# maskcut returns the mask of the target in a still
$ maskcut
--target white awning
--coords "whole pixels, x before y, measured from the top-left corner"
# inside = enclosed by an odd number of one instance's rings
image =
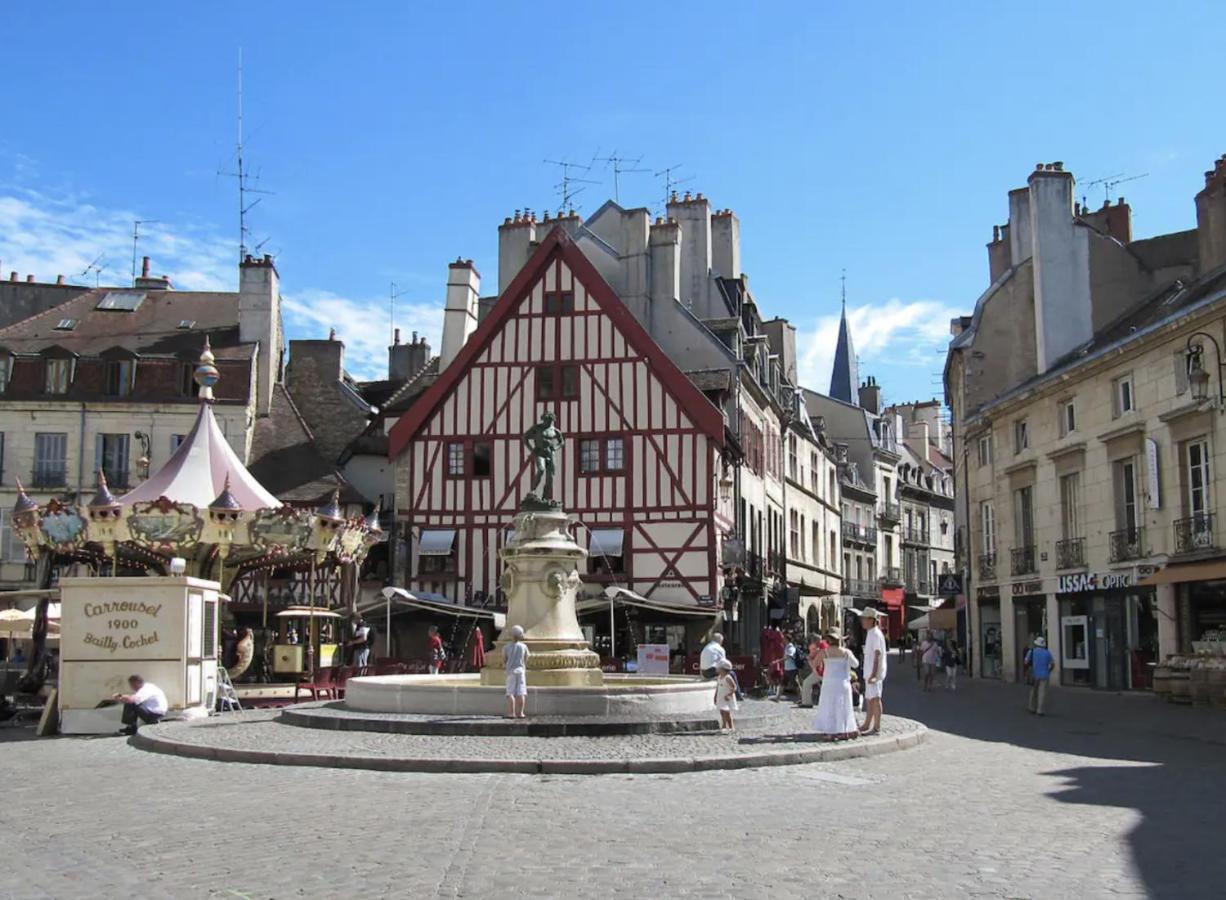
[[[716,606],[700,606],[696,604],[685,604],[647,598],[627,588],[618,586],[610,586],[605,589],[606,599],[593,598],[581,600],[576,603],[576,614],[587,614],[599,611],[608,611],[610,602],[628,605],[666,614],[704,618],[722,617],[722,610]]]
[[[422,532],[419,547],[419,556],[449,556],[452,552],[457,530],[451,529],[446,530],[427,530]]]
[[[385,605],[394,602],[401,606],[460,617],[487,618],[492,620],[495,628],[501,630],[505,625],[505,614],[481,607],[466,607],[452,602],[443,595],[427,592],[413,592],[397,587],[385,587],[382,592],[384,596],[384,601],[373,601],[359,606],[358,611],[365,615],[383,612]]]
[[[600,556],[619,557],[623,555],[624,529],[592,529],[590,533],[589,554],[593,556]]]

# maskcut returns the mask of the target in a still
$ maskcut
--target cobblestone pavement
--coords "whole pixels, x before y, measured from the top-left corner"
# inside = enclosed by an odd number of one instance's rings
[[[1221,897],[1226,894],[1226,715],[1208,710],[1165,707],[1148,697],[1052,692],[1052,716],[1040,719],[1025,714],[1023,688],[991,683],[964,684],[956,694],[919,694],[909,673],[898,667],[886,687],[887,710],[925,722],[934,731],[921,748],[874,758],[773,769],[645,776],[426,775],[210,763],[141,752],[119,739],[22,740],[17,728],[0,735],[5,784],[0,819],[7,840],[6,864],[0,872],[0,897],[158,897],[215,898],[458,897],[951,898]]]

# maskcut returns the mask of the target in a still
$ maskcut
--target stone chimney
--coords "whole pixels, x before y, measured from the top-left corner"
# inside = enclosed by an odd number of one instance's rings
[[[709,298],[710,274],[712,267],[712,226],[709,202],[700,193],[692,197],[688,191],[680,200],[674,195],[667,205],[667,215],[669,219],[674,219],[680,227],[682,236],[680,286],[680,299],[698,318],[711,318]]]
[[[740,278],[741,273],[741,257],[739,219],[731,209],[724,209],[711,214],[712,267],[717,275],[730,279]]]
[[[1126,244],[1132,241],[1131,209],[1121,196],[1114,205],[1104,199],[1103,207],[1091,213],[1086,206],[1082,208],[1078,218],[1099,232]]]
[[[649,242],[650,260],[650,294],[652,311],[651,321],[645,324],[650,332],[656,320],[655,310],[662,307],[666,308],[680,298],[681,286],[681,265],[682,233],[678,223],[670,219],[658,218],[650,228]]]
[[[1009,219],[1007,230],[1010,251],[1009,256],[1010,265],[1017,266],[1032,256],[1032,240],[1030,206],[1030,188],[1019,188],[1009,192]]]
[[[1226,154],[1215,161],[1213,169],[1205,172],[1205,186],[1195,197],[1197,217],[1197,232],[1200,273],[1206,273],[1226,263]]]
[[[993,239],[987,246],[989,259],[990,283],[995,283],[1011,266],[1011,252],[1009,234],[1009,226],[1006,222],[1005,226],[993,226]]]
[[[1073,205],[1074,180],[1071,173],[1064,171],[1062,162],[1055,162],[1038,166],[1028,179],[1031,239],[1033,244],[1035,330],[1038,373],[1046,372],[1055,362],[1091,339],[1093,333],[1089,273],[1089,239],[1084,227],[1075,224]]]
[[[868,412],[875,415],[880,414],[881,410],[881,389],[874,377],[870,375],[859,387],[858,392],[859,406]]]
[[[283,347],[283,340],[278,273],[270,254],[258,259],[248,254],[240,265],[239,316],[240,341],[259,345],[256,362],[257,374],[256,415],[267,415],[270,410],[273,388],[279,376]]]
[[[424,337],[419,339],[417,332],[413,332],[409,344],[401,343],[399,327],[394,332],[393,344],[389,348],[389,381],[407,381],[423,369],[430,357],[430,348]]]
[[[458,259],[449,265],[440,365],[440,371],[447,368],[476,329],[478,322],[478,307],[480,284],[480,277],[471,260]]]
[[[796,329],[787,319],[776,318],[763,323],[763,329],[767,337],[770,348],[772,354],[778,357],[784,378],[795,387],[797,382]]]
[[[513,218],[506,218],[499,228],[498,295],[502,295],[533,253],[536,242],[536,225],[534,215],[526,210],[522,215],[517,209]],[[446,342],[444,341],[444,358],[446,355]]]
[[[172,286],[167,275],[150,276],[150,257],[145,255],[142,259],[142,268],[141,275],[134,280],[134,287],[143,290],[169,290]]]

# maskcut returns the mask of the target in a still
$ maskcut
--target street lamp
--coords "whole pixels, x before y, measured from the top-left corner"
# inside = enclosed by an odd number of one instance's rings
[[[1197,403],[1205,402],[1209,396],[1210,373],[1205,364],[1205,347],[1203,342],[1193,343],[1197,337],[1210,341],[1215,352],[1215,362],[1219,371],[1219,381],[1217,405],[1219,409],[1226,408],[1226,398],[1223,394],[1223,387],[1220,372],[1225,366],[1221,361],[1221,349],[1216,339],[1210,334],[1203,332],[1197,332],[1188,337],[1186,352],[1186,362],[1189,385],[1194,399]]]

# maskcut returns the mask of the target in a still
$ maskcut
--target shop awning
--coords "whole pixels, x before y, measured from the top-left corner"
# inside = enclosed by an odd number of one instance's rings
[[[904,589],[900,588],[887,588],[882,590],[882,600],[890,607],[901,607],[904,602]]]
[[[392,603],[405,607],[441,614],[492,620],[495,628],[501,630],[505,625],[505,614],[484,608],[463,606],[452,602],[443,595],[429,592],[414,592],[395,587],[387,587],[383,589],[384,601],[371,601],[358,607],[358,611],[364,615],[382,611]]]
[[[593,556],[602,555],[612,557],[619,557],[623,555],[624,529],[619,529],[592,529],[590,535],[589,554]]]
[[[1208,561],[1183,563],[1169,565],[1139,581],[1138,586],[1151,586],[1199,581],[1226,579],[1226,558]]]
[[[457,530],[451,529],[446,530],[427,530],[422,532],[419,547],[419,556],[449,556],[452,552]]]
[[[704,618],[710,619],[722,614],[722,610],[715,606],[699,606],[695,604],[672,603],[645,597],[627,588],[616,586],[611,586],[605,589],[606,599],[592,598],[580,600],[576,604],[576,614],[584,614],[602,611],[608,611],[610,602],[637,607],[666,614]]]

